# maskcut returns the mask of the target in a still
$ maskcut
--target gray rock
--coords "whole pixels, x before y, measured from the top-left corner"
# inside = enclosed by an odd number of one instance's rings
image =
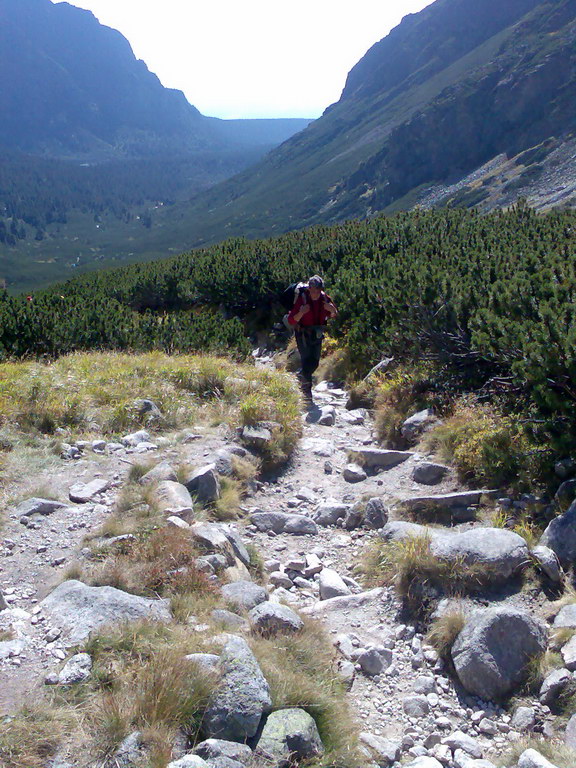
[[[104,479],[97,478],[86,484],[82,483],[78,483],[71,487],[69,491],[69,497],[71,501],[78,503],[87,503],[106,490],[109,486],[109,481]]]
[[[528,749],[522,753],[519,759],[517,768],[558,768],[537,751],[533,749]]]
[[[413,689],[414,693],[421,694],[425,695],[431,693],[436,693],[437,689],[435,680],[433,676],[421,675],[414,680]]]
[[[295,535],[316,535],[318,532],[318,528],[315,522],[311,519],[301,515],[289,515],[285,523],[283,531],[285,533]]]
[[[437,557],[448,560],[459,560],[468,565],[482,565],[483,575],[495,581],[506,580],[518,573],[528,561],[528,548],[524,539],[512,531],[498,528],[475,528],[459,533],[447,533],[442,536],[436,536],[431,543],[431,553]]]
[[[223,599],[237,610],[245,611],[249,611],[258,605],[268,600],[268,594],[266,589],[252,582],[241,580],[233,583],[224,585],[221,590]]]
[[[525,680],[527,664],[532,657],[542,654],[547,649],[548,631],[545,625],[525,611],[504,606],[474,612],[468,619],[452,648],[451,655],[458,678],[466,690],[486,700],[497,700],[510,694]]]
[[[571,479],[563,482],[558,489],[555,495],[554,500],[563,513],[565,512],[576,499],[576,479]]]
[[[361,456],[362,465],[370,469],[388,469],[402,463],[412,457],[414,454],[410,452],[371,448],[359,448],[353,451]]]
[[[415,760],[409,763],[405,764],[404,768],[445,768],[439,761],[432,757],[428,756],[422,756],[415,759]]]
[[[188,522],[193,521],[193,501],[189,491],[184,485],[178,482],[167,480],[160,482],[154,494],[162,513],[166,515],[174,515],[180,517]]]
[[[246,620],[234,613],[225,609],[214,609],[211,615],[212,621],[216,624],[220,625],[226,629],[235,630],[249,630],[249,624]]]
[[[363,732],[360,735],[360,740],[363,746],[367,748],[380,768],[389,768],[400,759],[401,751],[401,744],[397,741],[380,737],[371,733]]]
[[[384,540],[390,543],[395,543],[400,542],[412,537],[421,537],[425,536],[431,539],[435,538],[439,533],[436,529],[432,529],[422,525],[406,521],[389,521],[382,529],[379,536]]]
[[[358,464],[354,463],[350,463],[344,468],[342,475],[345,481],[351,483],[356,483],[361,482],[367,479],[366,473],[362,467]]]
[[[251,562],[250,556],[236,528],[230,524],[221,524],[221,529],[225,536],[228,540],[237,559],[247,567],[250,566]]]
[[[252,750],[247,745],[219,739],[209,739],[200,743],[194,748],[193,753],[201,757],[206,760],[214,760],[220,758],[227,758],[235,761],[243,765],[249,765],[253,756]]]
[[[560,583],[562,579],[562,574],[558,558],[554,552],[549,548],[545,546],[536,546],[530,553],[540,570],[554,583]]]
[[[556,616],[553,623],[554,628],[572,628],[576,629],[576,603],[564,605]]]
[[[209,464],[194,471],[186,480],[184,484],[190,493],[196,497],[202,503],[211,503],[217,500],[220,496],[220,482],[216,473],[214,464]]]
[[[351,508],[349,504],[340,503],[335,500],[329,499],[319,504],[314,513],[314,520],[318,525],[327,526],[336,525],[339,520],[345,517]]]
[[[366,504],[364,512],[364,523],[366,527],[376,530],[378,530],[384,527],[388,521],[388,511],[381,498],[375,497],[369,499]]]
[[[425,431],[438,422],[438,420],[431,409],[426,409],[416,413],[404,421],[400,430],[402,436],[410,442],[414,441]]]
[[[483,759],[475,759],[462,750],[459,749],[454,752],[454,764],[455,768],[496,768],[496,766],[490,761]]]
[[[347,530],[355,530],[362,526],[364,521],[364,515],[363,504],[360,502],[352,506],[347,512],[343,520],[343,527]]]
[[[189,754],[169,763],[165,768],[212,768],[212,766],[200,757],[195,755]]]
[[[116,625],[126,622],[145,619],[169,622],[172,618],[169,608],[169,601],[165,599],[155,600],[130,594],[109,586],[91,587],[75,580],[70,580],[62,583],[40,603],[43,612],[53,625],[62,629],[62,638],[70,645],[81,643],[93,632],[107,625]]]
[[[130,734],[123,740],[107,765],[111,768],[139,768],[148,755],[148,748],[142,735],[138,730]]]
[[[542,684],[539,693],[539,699],[542,704],[549,706],[553,705],[560,695],[565,691],[568,686],[574,687],[574,680],[568,669],[556,669],[547,675]]]
[[[562,647],[561,652],[564,662],[564,664],[568,670],[572,671],[576,671],[576,635],[575,635]]]
[[[573,714],[567,724],[564,739],[565,743],[572,749],[576,749],[576,714]]]
[[[364,673],[370,676],[378,675],[388,668],[392,662],[393,656],[392,651],[388,649],[380,649],[373,648],[363,651],[357,658],[357,662]]]
[[[267,427],[260,425],[256,425],[252,426],[245,426],[242,431],[242,439],[248,444],[253,446],[258,449],[264,448],[272,441],[272,433]]]
[[[136,447],[143,443],[150,443],[151,439],[150,433],[145,430],[140,430],[136,432],[125,436],[121,440],[122,445],[128,447]]]
[[[30,498],[20,503],[15,509],[15,514],[20,518],[29,517],[36,515],[48,516],[58,510],[65,508],[67,505],[58,501],[40,498]]]
[[[402,514],[412,514],[417,513],[432,515],[450,512],[456,508],[466,508],[470,506],[479,504],[483,496],[493,497],[495,493],[494,491],[484,490],[458,492],[428,496],[415,497],[399,502],[396,506],[396,510]]]
[[[362,606],[374,603],[382,599],[383,591],[382,587],[359,593],[359,594],[336,597],[321,601],[313,605],[303,608],[301,613],[312,616],[321,615],[326,613],[353,610]]]
[[[71,657],[60,672],[58,676],[58,683],[61,685],[71,685],[83,682],[90,677],[92,668],[92,659],[87,653],[80,653]]]
[[[417,483],[427,485],[434,485],[440,482],[448,472],[449,468],[443,465],[430,462],[423,462],[414,468],[411,474],[411,478]]]
[[[324,568],[320,573],[319,577],[320,599],[321,601],[337,597],[346,596],[351,594],[349,587],[344,582],[335,570],[328,568]]]
[[[328,426],[333,426],[336,421],[336,411],[334,406],[325,406],[321,409],[321,413],[318,422],[319,425]]]
[[[250,648],[242,638],[232,636],[225,645],[220,661],[222,676],[218,687],[211,697],[204,718],[204,731],[208,737],[244,743],[256,735],[263,715],[271,710],[272,703],[268,684]]]
[[[482,758],[483,754],[482,748],[476,740],[470,736],[462,732],[457,730],[442,740],[442,744],[449,746],[454,751],[461,750],[476,759]]]
[[[250,516],[250,521],[259,531],[264,532],[272,531],[278,534],[284,531],[285,526],[289,516],[283,513],[275,512],[268,512],[258,511],[252,513]]]
[[[410,717],[419,718],[427,716],[431,708],[425,695],[411,695],[403,698],[402,701],[403,711]]]
[[[519,706],[515,711],[510,722],[511,727],[515,730],[521,733],[525,733],[533,730],[537,721],[536,712],[533,707],[523,706]]]
[[[141,485],[149,485],[155,483],[159,483],[163,481],[177,482],[177,476],[175,471],[171,465],[167,461],[163,461],[156,465],[141,477],[139,481]]]
[[[8,605],[4,597],[4,593],[0,590],[0,612],[7,609]]]
[[[548,547],[554,551],[558,558],[562,567],[567,570],[576,563],[576,502],[573,502],[565,513],[557,517],[550,522],[540,540],[539,544]]]
[[[200,548],[208,553],[222,555],[226,558],[228,565],[233,566],[236,562],[234,552],[231,544],[227,537],[222,530],[217,524],[196,522],[191,524],[190,528],[190,532],[193,538]]]
[[[566,458],[568,459],[563,459],[557,462],[554,467],[555,474],[561,479],[565,479],[573,475],[576,470],[576,461],[571,458]]]
[[[146,421],[151,424],[160,420],[163,418],[162,414],[155,402],[149,399],[138,399],[134,401],[134,408],[140,416],[145,416]]]
[[[268,716],[256,748],[256,754],[264,759],[273,760],[275,768],[289,768],[295,761],[300,762],[323,754],[324,748],[315,721],[305,710],[297,708],[277,710]]]
[[[269,636],[277,634],[287,634],[299,632],[303,629],[304,623],[296,613],[288,607],[284,605],[267,602],[263,602],[251,610],[249,614],[249,618],[253,628],[257,632],[265,636]]]

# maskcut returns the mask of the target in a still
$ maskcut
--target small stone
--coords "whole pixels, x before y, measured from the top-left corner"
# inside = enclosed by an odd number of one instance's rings
[[[365,481],[367,479],[367,475],[363,468],[359,464],[353,463],[349,463],[345,468],[343,472],[343,477],[346,482],[353,483],[357,483]]]

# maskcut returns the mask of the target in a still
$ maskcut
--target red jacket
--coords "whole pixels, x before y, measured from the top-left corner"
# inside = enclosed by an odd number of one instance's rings
[[[288,322],[292,325],[299,325],[303,327],[327,325],[326,324],[331,315],[324,307],[325,302],[331,302],[330,298],[323,290],[318,300],[314,301],[312,300],[308,291],[306,290],[303,295],[299,295],[293,307],[288,316]],[[304,314],[298,324],[294,317],[301,308],[303,304],[308,304],[310,307],[309,311]]]

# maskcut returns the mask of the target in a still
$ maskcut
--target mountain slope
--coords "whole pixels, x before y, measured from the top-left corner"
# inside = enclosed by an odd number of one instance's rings
[[[350,73],[340,101],[310,126],[266,157],[259,165],[216,187],[190,208],[181,208],[177,217],[190,234],[191,245],[214,240],[225,234],[263,235],[321,222],[366,215],[395,206],[411,207],[429,187],[458,180],[499,154],[512,156],[554,137],[563,139],[576,129],[576,4],[575,0],[509,0],[438,0],[419,14],[406,17],[390,35],[375,45]]]

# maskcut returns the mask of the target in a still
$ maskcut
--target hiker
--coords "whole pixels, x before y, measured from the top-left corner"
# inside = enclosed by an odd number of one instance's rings
[[[330,297],[324,291],[324,282],[320,276],[316,275],[308,280],[307,287],[297,293],[294,304],[288,315],[288,322],[295,330],[296,341],[301,360],[301,367],[298,374],[303,394],[308,401],[312,401],[312,376],[319,364],[321,353],[322,340],[328,319],[335,318],[338,312]]]

